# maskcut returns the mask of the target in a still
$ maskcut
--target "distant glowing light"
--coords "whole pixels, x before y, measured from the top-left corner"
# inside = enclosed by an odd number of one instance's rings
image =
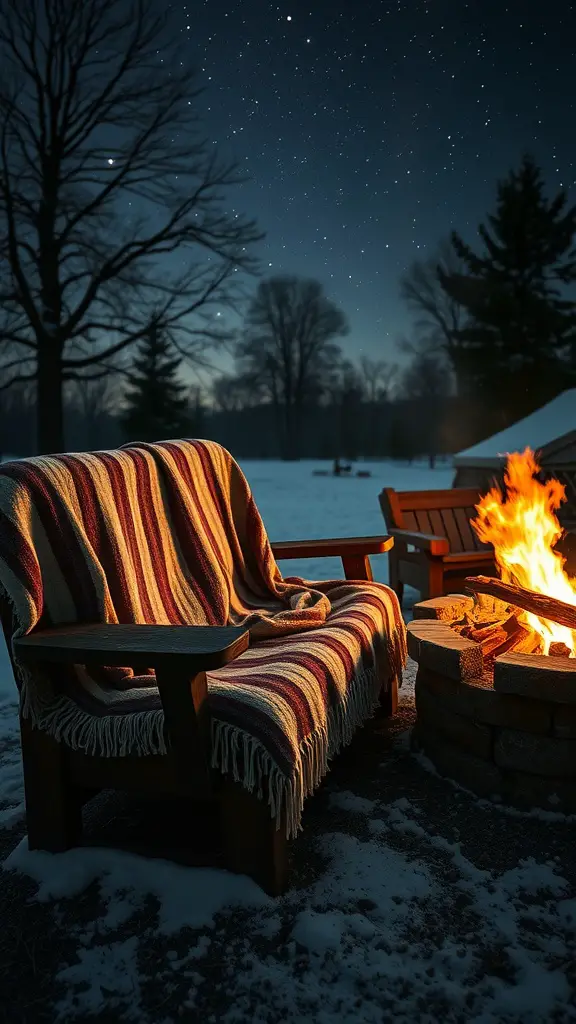
[[[287,17],[287,21],[292,21],[292,16],[288,15]]]
[[[116,161],[112,158],[108,158],[108,163],[111,167],[115,162]]]

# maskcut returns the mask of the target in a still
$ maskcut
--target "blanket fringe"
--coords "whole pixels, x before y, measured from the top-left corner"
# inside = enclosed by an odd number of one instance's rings
[[[299,763],[293,775],[287,777],[278,767],[261,743],[237,727],[217,720],[213,722],[212,766],[229,775],[260,799],[266,798],[278,829],[284,817],[287,839],[298,835],[305,799],[313,793],[329,770],[329,761],[342,749],[349,744],[355,732],[373,713],[378,704],[382,682],[376,669],[358,672],[349,684],[345,698],[329,711],[327,724],[303,740],[300,746]],[[263,782],[267,789],[265,794]]]
[[[343,699],[329,711],[326,723],[302,741],[295,770],[291,777],[282,772],[262,743],[240,728],[216,719],[212,719],[212,767],[231,776],[260,799],[266,799],[278,829],[284,820],[287,838],[294,838],[299,833],[304,802],[315,790],[328,772],[330,760],[349,744],[355,732],[373,713],[378,704],[383,681],[380,672],[375,667],[355,673],[349,684]],[[168,752],[162,710],[124,713],[99,717],[84,711],[66,695],[55,696],[48,679],[41,687],[38,671],[33,676],[19,663],[18,670],[20,686],[20,713],[36,727],[74,749],[106,757],[164,754]],[[387,637],[388,672],[401,680],[406,657],[405,638],[400,638],[400,651]],[[10,600],[8,594],[0,587],[3,600]]]
[[[287,838],[294,838],[298,833],[305,799],[314,792],[329,769],[329,761],[350,742],[355,732],[371,715],[378,704],[382,682],[378,673],[373,669],[357,673],[350,682],[344,699],[329,712],[327,723],[303,740],[300,747],[297,767],[291,777],[283,773],[262,744],[242,729],[216,719],[212,723],[212,767],[232,777],[260,799],[266,799],[278,829],[284,821]],[[42,699],[37,689],[38,677],[34,676],[34,686],[23,672],[21,678],[21,712],[33,725],[74,749],[101,756],[142,756],[167,753],[163,714],[161,710],[97,717],[83,710],[68,697],[59,696],[48,701]]]

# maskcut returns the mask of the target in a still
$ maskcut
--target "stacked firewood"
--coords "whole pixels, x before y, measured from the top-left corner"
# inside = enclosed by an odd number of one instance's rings
[[[523,621],[522,611],[556,622],[576,631],[576,607],[550,597],[492,578],[479,576],[466,578],[466,586],[476,597],[475,608],[466,613],[462,623],[452,625],[460,634],[481,644],[488,665],[499,655],[512,651],[524,654],[540,654],[544,652],[542,636]],[[548,654],[555,656],[570,656],[570,649],[562,643],[553,643]]]

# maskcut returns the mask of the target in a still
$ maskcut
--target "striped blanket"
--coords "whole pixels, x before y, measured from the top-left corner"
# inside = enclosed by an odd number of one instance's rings
[[[274,559],[262,520],[243,474],[228,452],[213,442],[180,440],[151,444],[133,444],[114,451],[29,458],[0,467],[0,587],[13,612],[16,638],[34,629],[79,622],[220,625],[243,625],[250,629],[251,647],[230,665],[208,674],[208,696],[212,713],[212,765],[231,774],[253,792],[265,792],[277,821],[285,814],[289,836],[297,832],[303,803],[327,771],[329,758],[342,747],[373,710],[382,684],[400,673],[405,659],[405,633],[397,598],[389,588],[372,583],[312,582],[283,577]],[[16,663],[23,716],[73,748],[108,756],[166,752],[163,714],[153,672],[136,676],[132,669],[59,668],[50,675],[30,675]]]

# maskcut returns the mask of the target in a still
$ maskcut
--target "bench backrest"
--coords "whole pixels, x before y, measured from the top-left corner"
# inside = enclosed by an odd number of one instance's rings
[[[75,622],[122,622],[126,623],[222,625],[229,621],[237,579],[254,578],[254,590],[264,586],[264,572],[275,570],[266,535],[240,468],[226,451],[212,442],[179,440],[150,445],[133,445],[110,452],[64,454],[5,463],[0,467],[0,588],[7,596],[21,630]]]
[[[417,491],[397,491],[392,488],[384,488],[379,497],[380,503],[388,528],[395,528],[446,537],[449,541],[451,553],[490,550],[490,546],[480,541],[470,522],[476,515],[475,506],[482,495],[482,491],[472,488],[460,489]]]

